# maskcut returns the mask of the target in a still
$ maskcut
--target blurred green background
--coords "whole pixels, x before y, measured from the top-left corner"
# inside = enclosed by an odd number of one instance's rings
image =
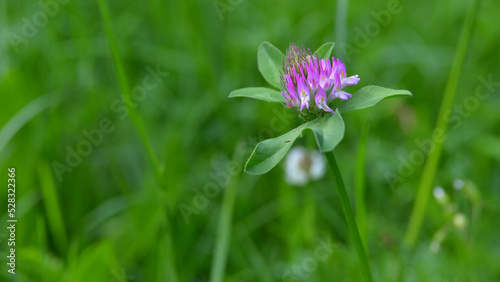
[[[285,133],[300,123],[279,105],[246,99],[226,99],[233,89],[268,85],[258,71],[256,55],[259,44],[267,40],[284,51],[291,41],[315,49],[325,42],[336,41],[333,56],[342,58],[350,75],[358,74],[361,81],[349,91],[373,84],[411,91],[415,97],[391,99],[367,110],[345,114],[346,134],[335,152],[353,201],[354,174],[361,129],[366,119],[370,119],[365,162],[366,244],[375,281],[500,281],[500,237],[498,221],[500,214],[500,104],[499,91],[500,1],[481,0],[454,100],[458,106],[478,101],[476,106],[456,108],[433,185],[442,186],[454,204],[443,208],[431,194],[416,247],[410,248],[402,243],[424,165],[419,162],[398,184],[389,184],[385,175],[398,172],[412,153],[420,150],[417,141],[431,138],[456,49],[469,1],[400,1],[364,1],[337,2],[240,0],[200,1],[109,1],[110,22],[116,37],[128,87],[137,90],[135,100],[130,102],[136,114],[127,115],[120,95],[120,87],[97,1],[0,1],[0,6],[0,155],[2,188],[0,250],[3,263],[8,261],[7,168],[16,168],[16,275],[8,274],[9,265],[2,264],[1,278],[24,281],[209,281],[217,235],[226,219],[232,222],[228,237],[219,239],[229,247],[223,281],[360,281],[358,262],[330,173],[302,188],[286,184],[282,164],[260,177],[243,174],[240,169],[256,142]],[[314,252],[326,241],[333,243],[333,251],[321,261]],[[473,100],[482,78],[497,82],[481,90],[489,97]],[[452,213],[461,212],[468,221],[462,230],[452,224]],[[437,251],[429,248],[444,225],[446,232]],[[456,179],[462,179],[475,196],[453,188]],[[314,149],[314,141],[308,133],[295,144]],[[387,13],[389,5],[397,5],[398,13]],[[287,113],[275,126],[269,122]],[[386,21],[375,20],[385,11]],[[300,274],[289,275],[299,267]]]

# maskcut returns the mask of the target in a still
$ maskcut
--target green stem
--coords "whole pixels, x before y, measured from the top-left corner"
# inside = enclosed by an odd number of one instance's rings
[[[436,126],[433,132],[439,132],[441,136],[446,136],[449,114],[451,111],[463,63],[476,14],[479,0],[472,0],[468,9],[467,15],[464,23],[450,73],[447,82],[444,95],[439,114]],[[413,208],[408,227],[404,240],[407,246],[413,247],[417,239],[425,212],[429,196],[437,169],[444,142],[439,142],[433,139],[434,148],[433,152],[429,152],[425,165],[421,180],[418,189],[416,200]]]
[[[342,43],[345,42],[346,33],[347,21],[348,0],[337,0],[336,12],[335,21],[335,38],[338,43]]]
[[[360,237],[351,204],[348,194],[346,189],[338,166],[335,159],[333,152],[329,153],[324,153],[327,159],[334,177],[334,179],[340,199],[343,210],[350,230],[351,235],[361,266],[361,271],[365,281],[373,281],[367,255]]]
[[[355,197],[356,219],[358,224],[360,235],[366,249],[367,243],[367,237],[365,195],[365,165],[366,151],[369,128],[368,124],[370,120],[367,118],[364,123],[362,129],[360,140],[358,148],[358,153],[356,162],[355,179],[354,187],[355,189]]]

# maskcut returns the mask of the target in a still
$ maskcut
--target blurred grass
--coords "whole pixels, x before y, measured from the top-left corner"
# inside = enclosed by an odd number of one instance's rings
[[[112,27],[110,14],[107,2],[106,0],[99,0],[99,8],[103,21],[110,50],[113,60],[117,77],[121,92],[122,101],[133,101],[130,86],[123,67],[118,45],[116,41],[115,34]],[[162,260],[166,264],[164,268],[167,271],[158,271],[158,280],[167,279],[170,281],[178,281],[177,270],[175,264],[175,253],[172,242],[172,234],[173,230],[167,206],[161,216],[161,232],[163,233],[160,244],[163,248],[159,248],[159,256],[165,258]],[[139,135],[152,167],[155,172],[158,182],[162,189],[167,189],[167,183],[161,171],[160,164],[157,158],[148,135],[147,131],[142,118],[128,102],[123,102],[127,108],[127,112],[131,119]],[[162,190],[158,189],[158,196],[161,197]]]
[[[49,165],[43,162],[39,164],[38,173],[40,178],[41,186],[41,194],[44,200],[45,206],[45,212],[48,218],[48,224],[54,237],[55,244],[59,252],[65,253],[67,249],[67,238],[62,216],[61,210],[58,197],[54,180]]]
[[[178,281],[205,281],[209,279],[223,201],[223,192],[192,214],[188,224],[177,207],[183,203],[194,207],[193,199],[208,182],[220,185],[213,175],[225,170],[238,139],[249,143],[242,151],[245,160],[256,141],[269,136],[270,120],[283,110],[279,105],[241,99],[227,100],[227,95],[236,88],[267,85],[257,70],[256,51],[261,41],[270,41],[283,51],[291,41],[313,48],[338,39],[335,29],[337,2],[243,1],[219,18],[212,1],[181,1],[109,2],[111,20],[129,87],[141,84],[148,66],[159,66],[170,75],[135,108],[142,121],[168,187],[168,194],[158,193],[158,177],[133,122],[110,109],[120,92],[97,2],[69,1],[15,52],[8,35],[23,34],[24,17],[31,22],[35,13],[43,10],[36,2],[22,1],[15,4],[2,0],[0,6],[0,93],[0,127],[3,131],[16,114],[47,92],[57,95],[41,112],[32,111],[0,152],[1,168],[16,167],[18,227],[16,231],[17,281],[169,281],[169,251],[174,251]],[[370,110],[370,132],[366,144],[365,174],[366,242],[375,281],[493,281],[500,280],[497,219],[500,215],[500,162],[496,145],[500,137],[500,120],[498,88],[455,128],[449,128],[448,141],[444,144],[434,183],[450,191],[456,178],[472,181],[482,196],[482,211],[470,226],[470,239],[457,229],[449,234],[437,255],[428,251],[432,235],[448,222],[442,210],[432,198],[428,203],[420,235],[412,253],[401,246],[424,165],[416,165],[413,172],[391,191],[383,174],[388,171],[397,173],[403,159],[419,148],[415,141],[431,137],[466,10],[469,1],[443,1],[438,4],[428,1],[401,1],[403,11],[394,16],[347,65],[347,72],[361,76],[360,86],[375,84],[412,91],[415,97],[383,102]],[[237,184],[228,245],[224,281],[252,281],[281,280],[284,273],[313,255],[319,239],[330,238],[336,247],[331,255],[308,274],[311,281],[359,281],[359,267],[339,201],[328,176],[305,187],[292,187],[284,182],[283,167],[277,167],[261,178],[242,174]],[[479,76],[499,81],[498,1],[484,0],[479,5],[475,31],[470,38],[454,101],[461,104],[480,85]],[[93,151],[51,188],[58,201],[63,232],[52,229],[51,212],[55,207],[44,191],[55,174],[40,168],[66,159],[66,145],[74,149],[86,138],[81,131],[96,129],[103,118],[109,118],[116,127]],[[367,111],[345,114],[346,136],[335,152],[348,188],[354,186],[358,146]],[[387,9],[388,2],[379,0],[370,2],[348,1],[345,41],[352,46],[359,35],[355,28],[363,30],[374,18],[372,13]],[[293,119],[273,133],[274,137],[289,130],[300,121]],[[470,217],[470,205],[456,197],[459,210]],[[0,233],[0,253],[7,254],[6,232]],[[60,249],[57,231],[66,233],[66,249]],[[0,201],[2,223],[6,221],[6,201]],[[341,45],[337,42],[332,55],[342,58]],[[171,223],[165,225],[165,206],[169,208]],[[4,263],[0,275],[6,279],[11,278]],[[307,134],[296,143],[309,146]],[[164,235],[172,229],[171,245]]]
[[[354,188],[355,194],[355,199],[356,221],[358,225],[359,232],[365,248],[366,248],[367,237],[366,210],[366,202],[365,198],[366,180],[365,162],[366,158],[366,150],[369,133],[369,118],[366,118],[361,129],[361,134],[357,151],[356,165],[355,172]]]
[[[471,0],[468,8],[452,65],[446,86],[436,126],[433,132],[440,132],[443,136],[447,136],[449,118],[454,102],[462,68],[467,49],[468,43],[472,34],[478,7],[479,0]],[[432,186],[434,178],[436,174],[444,142],[437,141],[433,140],[434,146],[433,152],[428,152],[429,156],[426,162],[418,189],[418,193],[409,223],[408,229],[405,238],[405,243],[412,248],[418,237]]]
[[[242,174],[243,162],[242,157],[236,146],[233,156],[233,163],[237,164],[238,168],[235,174],[228,174],[229,179],[226,187],[223,186],[218,189],[225,188],[224,192],[224,196],[218,221],[218,226],[217,230],[210,275],[210,281],[214,282],[223,281],[225,272],[230,243],[232,239],[231,233],[233,216],[236,196],[239,178],[239,174]]]
[[[52,105],[54,106],[58,104],[53,102],[50,93],[41,96],[31,102],[8,121],[2,128],[0,132],[0,153],[6,145],[17,132],[28,122],[38,114]]]

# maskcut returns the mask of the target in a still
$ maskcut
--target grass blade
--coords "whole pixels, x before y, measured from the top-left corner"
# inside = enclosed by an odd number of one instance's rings
[[[358,152],[356,161],[355,178],[354,189],[355,187],[355,197],[356,217],[359,229],[360,235],[366,250],[367,244],[366,217],[365,194],[365,166],[366,152],[367,142],[369,130],[369,118],[364,123],[362,128],[360,140],[358,148]]]
[[[111,53],[119,86],[123,101],[130,101],[132,98],[129,85],[122,62],[117,42],[111,23],[111,19],[108,5],[106,0],[98,0],[99,8],[108,41],[109,48]],[[145,149],[158,181],[161,186],[165,189],[167,185],[167,182],[163,175],[157,158],[147,133],[146,128],[142,119],[138,112],[134,108],[129,105],[125,105],[128,109],[130,118],[132,121],[140,137],[142,143]],[[166,250],[168,257],[167,265],[165,266],[169,273],[170,281],[177,281],[178,279],[177,270],[175,266],[175,254],[172,242],[172,227],[168,207],[167,207],[161,222],[164,235],[163,239],[165,240]],[[157,191],[160,193],[163,191]]]
[[[458,83],[466,52],[469,39],[471,35],[478,7],[478,0],[471,0],[458,44],[455,55],[447,82],[436,126],[433,132],[440,131],[445,137],[448,125],[448,114],[452,107],[455,96]],[[410,219],[409,224],[404,240],[407,245],[411,247],[416,243],[425,212],[427,204],[441,154],[444,142],[434,142],[434,150],[427,158],[422,176],[418,189],[417,196]]]
[[[7,122],[0,131],[0,153],[12,138],[23,126],[37,115],[44,110],[48,108],[53,104],[56,105],[61,101],[53,100],[52,98],[52,94],[50,93],[41,96],[35,99],[22,108],[22,109]]]
[[[59,200],[57,195],[56,186],[53,179],[52,172],[49,166],[46,162],[41,162],[38,167],[38,173],[39,175],[41,192],[49,226],[50,230],[54,237],[54,241],[57,247],[61,253],[65,253],[67,245],[67,238]]]
[[[98,0],[100,10],[107,38],[110,51],[112,57],[117,78],[123,101],[131,101],[133,100],[128,82],[122,62],[116,38],[111,24],[111,20],[108,6],[106,0]],[[136,129],[157,177],[165,188],[166,181],[162,175],[159,163],[149,138],[145,127],[141,117],[135,108],[131,107],[128,103],[124,103],[129,113],[130,118]]]
[[[223,281],[227,259],[229,251],[229,247],[231,239],[232,222],[232,218],[238,182],[241,172],[239,172],[231,177],[225,192],[221,210],[220,212],[216,237],[215,248],[212,260],[210,279],[211,282],[219,282]],[[242,157],[239,153],[235,152],[234,160],[239,164],[242,162]]]

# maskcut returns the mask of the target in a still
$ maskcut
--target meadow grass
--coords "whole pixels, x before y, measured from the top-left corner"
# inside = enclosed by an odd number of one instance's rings
[[[470,2],[467,14],[464,22],[462,31],[447,82],[436,126],[433,132],[440,131],[445,137],[447,131],[449,119],[449,115],[452,110],[454,100],[456,93],[469,40],[471,36],[472,30],[474,24],[479,1],[475,0]],[[411,215],[408,229],[405,237],[405,241],[409,246],[413,246],[417,239],[423,219],[431,189],[433,186],[433,181],[438,169],[438,165],[443,146],[443,142],[438,142],[432,141],[435,143],[434,147],[434,151],[430,153],[425,165],[421,178],[414,208]]]
[[[497,219],[500,215],[500,146],[500,101],[496,85],[481,90],[491,94],[472,111],[458,111],[454,104],[463,105],[482,83],[479,77],[498,82],[499,52],[498,0],[473,1],[477,8],[476,21],[464,17],[471,1],[400,1],[402,9],[376,31],[371,25],[391,1],[339,1],[310,3],[283,1],[221,1],[230,7],[220,19],[212,1],[68,1],[32,33],[25,37],[25,23],[44,10],[37,2],[21,1],[15,4],[0,0],[0,97],[0,159],[3,183],[7,183],[7,167],[16,167],[16,281],[226,281],[279,281],[297,268],[305,281],[360,281],[361,276],[356,243],[350,239],[349,223],[344,219],[342,205],[329,175],[302,188],[285,183],[282,163],[263,176],[252,176],[241,172],[231,176],[227,186],[221,177],[238,150],[246,161],[256,142],[283,134],[299,124],[300,119],[287,116],[281,105],[226,97],[235,88],[268,85],[258,71],[256,56],[259,43],[268,40],[284,51],[291,41],[313,48],[336,40],[333,55],[345,61],[349,72],[361,76],[359,87],[373,84],[412,91],[414,97],[384,101],[372,109],[343,114],[346,126],[345,138],[334,151],[349,195],[354,203],[355,215],[374,281],[500,281]],[[429,193],[435,185],[440,185],[468,220],[466,229],[452,228],[436,254],[428,250],[435,233],[453,220]],[[125,118],[111,107],[116,100],[130,99],[131,92],[156,65],[170,74],[134,108],[124,103],[130,114]],[[443,110],[451,108],[456,121],[447,128],[447,141],[425,162],[413,162],[410,157],[421,151],[417,141],[431,138],[434,127],[442,128]],[[102,119],[110,119],[114,128],[75,166],[67,165],[68,146],[74,150],[87,138],[82,132],[98,128]],[[420,223],[405,241],[412,205],[422,197],[427,202],[418,215]],[[220,192],[203,204],[199,201],[208,182],[218,187]],[[6,260],[9,251],[6,231],[0,234],[0,255]],[[330,239],[333,251],[324,260],[314,254]],[[314,150],[315,140],[309,132],[295,143]],[[476,188],[472,194],[452,187],[457,178]],[[59,179],[52,165],[55,161],[71,167]],[[387,171],[404,179],[391,187],[385,177]],[[1,201],[0,223],[7,224],[7,201]],[[26,39],[15,48],[11,40],[12,32]],[[352,48],[348,59],[342,51],[342,37]],[[4,262],[0,276],[5,280],[12,279]],[[194,208],[187,217],[179,208],[181,203]],[[370,115],[369,131],[364,124]],[[243,139],[247,145],[235,148]],[[404,247],[411,240],[413,248]]]

